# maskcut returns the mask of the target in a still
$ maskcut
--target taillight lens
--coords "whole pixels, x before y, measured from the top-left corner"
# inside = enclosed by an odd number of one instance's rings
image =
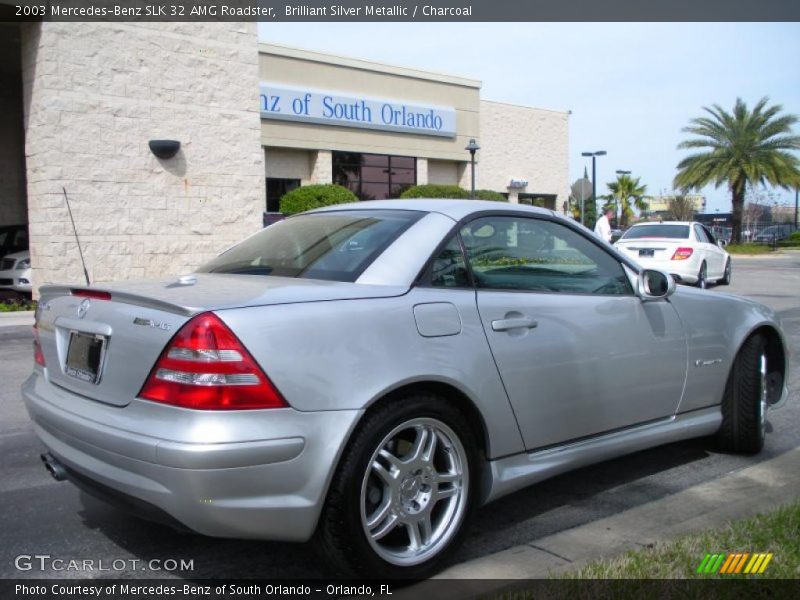
[[[671,260],[685,260],[691,257],[693,253],[693,249],[690,247],[678,247],[672,256]]]
[[[214,313],[204,313],[192,319],[179,330],[159,357],[139,395],[141,398],[187,408],[209,410],[261,409],[287,407],[287,403],[232,331]]]
[[[39,337],[39,333],[38,326],[35,324],[33,327],[33,333],[34,341],[33,339],[34,357],[35,363],[45,368],[45,359],[42,351],[41,344]]]

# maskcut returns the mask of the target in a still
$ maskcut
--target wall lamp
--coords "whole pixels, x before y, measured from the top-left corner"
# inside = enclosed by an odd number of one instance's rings
[[[155,156],[161,159],[168,159],[174,157],[180,148],[180,142],[175,140],[150,140],[148,143],[151,151]]]

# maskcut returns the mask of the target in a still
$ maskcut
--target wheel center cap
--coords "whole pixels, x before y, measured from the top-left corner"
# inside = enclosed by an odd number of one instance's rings
[[[404,503],[414,499],[419,494],[421,487],[421,481],[419,476],[408,476],[401,484],[400,489],[401,499]]]

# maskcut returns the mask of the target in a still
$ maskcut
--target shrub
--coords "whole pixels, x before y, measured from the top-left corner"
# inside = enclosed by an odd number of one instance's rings
[[[423,198],[450,199],[469,199],[471,195],[469,191],[455,185],[429,184],[424,184],[410,187],[401,194],[400,198],[406,199]],[[506,201],[506,198],[500,193],[489,190],[476,190],[475,199],[495,201]]]
[[[504,202],[508,199],[500,193],[490,190],[483,190],[476,190],[475,197],[480,200],[497,201]],[[466,195],[469,197],[469,194]]]
[[[789,241],[794,242],[800,243],[800,230],[791,233],[788,239]]]
[[[326,206],[354,202],[359,199],[349,190],[345,187],[333,184],[316,184],[296,188],[280,198],[280,211],[285,214],[293,214]]]
[[[454,185],[428,184],[412,186],[400,194],[400,198],[406,199],[423,198],[429,198],[460,199],[469,198],[469,193],[458,186]]]

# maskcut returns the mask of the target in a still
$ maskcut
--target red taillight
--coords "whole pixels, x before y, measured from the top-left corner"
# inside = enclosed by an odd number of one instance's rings
[[[37,324],[34,324],[33,329],[33,333],[34,341],[33,339],[34,357],[35,363],[43,367],[47,366],[45,365],[45,359],[43,354],[39,337],[39,333]]]
[[[89,289],[71,289],[70,291],[73,296],[83,297],[102,300],[111,300],[111,294],[106,291],[95,290]]]
[[[145,399],[188,408],[210,410],[262,409],[289,406],[281,395],[232,331],[214,313],[204,313],[194,318],[183,326],[169,343],[157,361],[139,395]]]
[[[678,247],[672,256],[671,260],[685,260],[691,257],[693,253],[693,249],[690,247]]]

